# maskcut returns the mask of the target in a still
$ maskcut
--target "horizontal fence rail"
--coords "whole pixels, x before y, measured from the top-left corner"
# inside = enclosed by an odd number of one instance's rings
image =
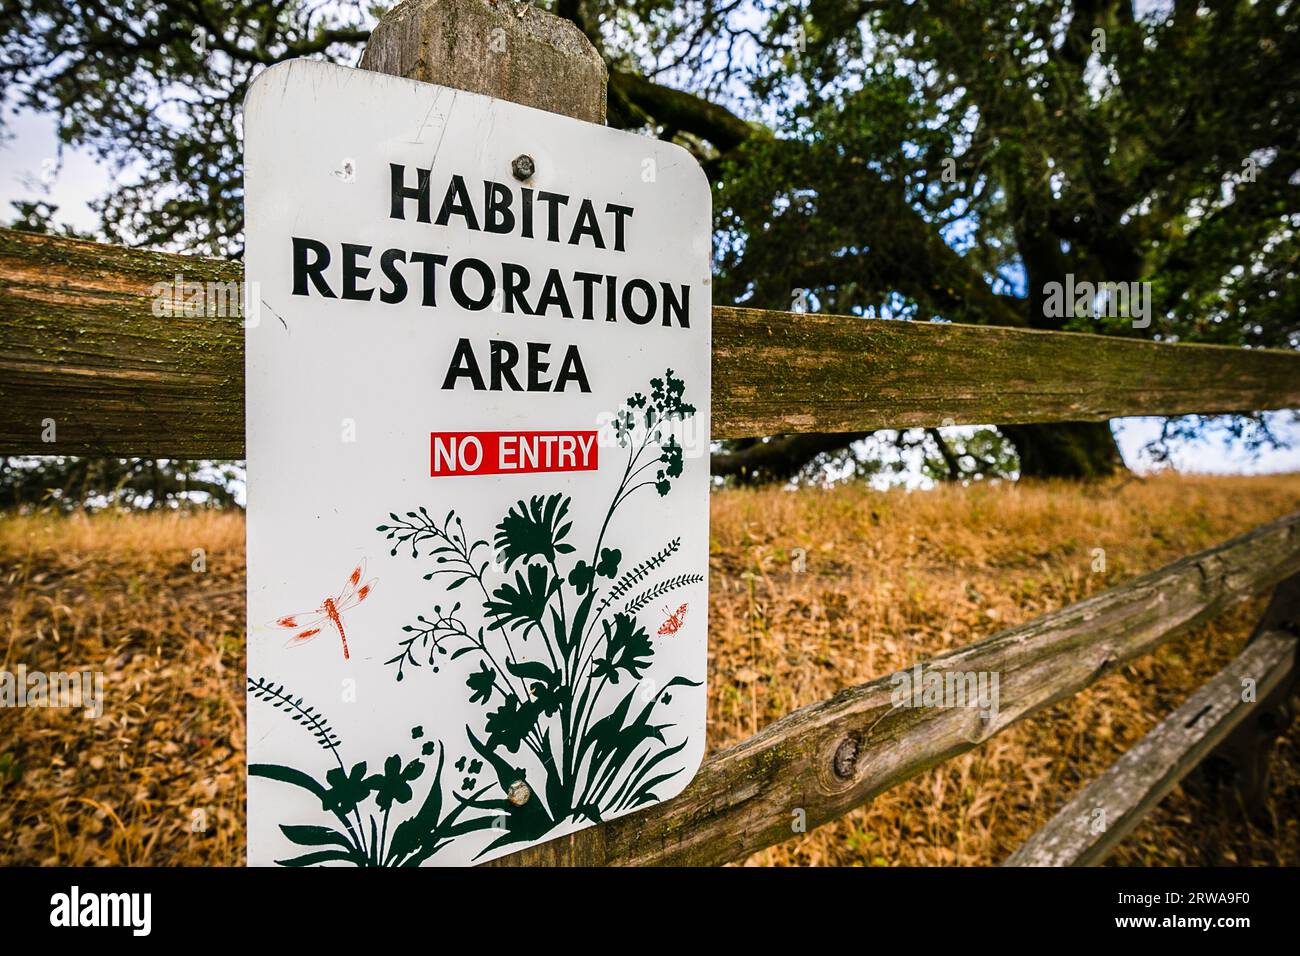
[[[729,438],[800,432],[836,432],[958,424],[1099,420],[1127,415],[1241,412],[1300,406],[1300,352],[1173,344],[1080,334],[713,307],[713,438]],[[240,263],[136,250],[0,229],[0,447],[10,454],[102,454],[129,457],[241,458],[244,454],[243,338],[239,318],[155,316],[151,288],[158,282],[241,282]],[[41,441],[47,419],[57,424],[57,443]],[[264,303],[260,320],[274,323],[275,303]]]
[[[923,665],[926,672],[999,673],[1000,702],[996,719],[985,719],[976,708],[894,708],[894,683],[885,676],[793,712],[747,740],[707,760],[683,793],[666,802],[492,862],[488,865],[712,865],[733,861],[790,838],[795,811],[803,810],[808,829],[826,823],[929,768],[977,746],[1010,725],[1069,696],[1175,636],[1300,571],[1300,514],[1295,514],[1117,587],[972,645],[940,655]]]
[[[1087,866],[1101,863],[1155,805],[1257,707],[1260,702],[1292,675],[1296,661],[1297,637],[1278,630],[1258,636],[1238,657],[1148,733],[1103,774],[1070,799],[1051,820],[1002,864],[1006,866]],[[1243,679],[1254,679],[1256,694],[1249,702],[1243,699]]]

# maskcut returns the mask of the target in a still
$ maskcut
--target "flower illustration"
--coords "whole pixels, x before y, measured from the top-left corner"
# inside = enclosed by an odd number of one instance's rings
[[[351,772],[346,772],[340,767],[327,772],[326,781],[329,785],[329,790],[322,802],[324,809],[345,815],[353,812],[359,803],[370,794],[370,786],[365,776],[367,764],[363,761],[352,767]]]
[[[384,811],[388,811],[394,802],[405,803],[412,799],[413,793],[410,783],[419,777],[424,769],[424,764],[418,760],[412,760],[403,768],[401,758],[397,755],[392,755],[385,761],[383,775],[372,775],[366,782],[373,788],[377,805]]]

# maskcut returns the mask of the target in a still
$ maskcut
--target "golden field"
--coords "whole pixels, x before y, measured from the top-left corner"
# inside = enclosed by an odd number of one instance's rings
[[[723,749],[800,706],[1095,593],[1300,507],[1300,474],[1234,479],[1163,475],[1102,486],[996,484],[883,493],[852,484],[824,490],[727,490],[713,495],[712,520],[709,749]],[[88,721],[79,711],[0,709],[0,864],[239,865],[243,863],[244,712],[243,517],[239,513],[188,513],[0,517],[0,670],[104,670],[108,697],[105,717]],[[1085,692],[893,790],[841,820],[750,857],[749,865],[983,865],[999,863],[1058,807],[1238,652],[1263,604],[1258,599],[1110,675]],[[1218,817],[1180,787],[1164,800],[1111,860],[1119,864],[1300,864],[1300,732],[1294,727],[1278,746],[1267,818],[1248,823]],[[1105,549],[1106,571],[1092,572],[1095,548]],[[191,569],[196,548],[206,552],[206,571]]]

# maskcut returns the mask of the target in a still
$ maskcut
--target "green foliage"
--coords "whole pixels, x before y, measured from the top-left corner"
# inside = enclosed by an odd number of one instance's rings
[[[522,628],[524,638],[533,628],[542,629],[544,616],[551,599],[561,588],[561,581],[553,577],[546,565],[532,564],[527,566],[527,580],[520,572],[516,572],[514,584],[502,584],[493,593],[493,600],[484,603],[485,608],[493,620],[488,629],[508,627],[513,631]]]
[[[664,564],[680,548],[681,538],[675,538],[662,549],[636,565],[621,577],[618,581],[606,594],[597,612],[598,617],[609,604],[619,600],[632,588],[647,578],[649,574]]]
[[[12,751],[6,751],[0,754],[0,785],[11,783],[16,783],[21,780],[24,768],[19,762]]]
[[[605,643],[605,656],[594,658],[593,677],[618,684],[620,670],[634,679],[641,679],[643,670],[652,662],[654,652],[648,633],[632,616],[622,612],[615,614],[612,626],[609,620],[602,621]]]
[[[606,814],[655,800],[656,789],[682,771],[670,763],[686,742],[669,745],[652,714],[670,699],[667,688],[699,684],[676,676],[657,694],[643,693],[638,685],[654,662],[657,647],[637,614],[646,602],[605,615],[613,605],[665,564],[681,546],[678,538],[622,575],[623,549],[606,546],[604,537],[621,505],[640,489],[671,482],[683,474],[682,448],[667,432],[667,423],[689,418],[696,410],[685,398],[685,383],[669,371],[650,382],[649,395],[637,392],[622,405],[620,436],[628,458],[589,555],[559,566],[577,548],[568,543],[570,498],[557,493],[518,501],[497,526],[492,546],[503,564],[504,582],[489,585],[490,564],[476,557],[487,542],[470,539],[453,511],[436,523],[422,507],[377,528],[399,547],[408,548],[413,559],[433,557],[443,566],[425,576],[449,575],[448,591],[462,586],[479,591],[483,625],[467,622],[460,602],[447,611],[441,603],[406,627],[401,652],[390,664],[422,666],[414,650],[426,653],[430,665],[440,653],[477,662],[465,680],[469,702],[485,708],[483,737],[466,727],[467,738],[496,778],[480,796],[460,799],[504,830],[486,849],[537,838],[568,819],[600,820]],[[646,591],[655,596],[704,580],[701,574],[671,576]],[[632,687],[611,711],[605,698],[608,685]],[[509,800],[512,786],[527,785],[533,796],[521,804]],[[634,713],[631,703],[638,693],[645,705]],[[515,762],[531,754],[532,771]],[[654,480],[643,476],[653,467],[660,473]],[[462,788],[478,783],[467,775]],[[516,643],[510,637],[541,639]]]
[[[751,136],[717,156],[717,297],[755,305],[915,319],[1076,329],[1093,333],[1285,348],[1300,347],[1293,181],[1300,164],[1300,102],[1288,93],[1300,79],[1300,32],[1293,6],[1272,4],[1152,5],[920,0],[866,5],[780,3],[769,5],[760,43],[786,43],[787,56],[759,54],[752,75],[734,80],[774,115],[775,137]],[[1045,287],[1069,274],[1083,281],[1151,282],[1152,324],[1138,329],[1128,317],[1056,318],[1043,310]],[[1018,430],[1017,439],[1047,470],[1062,473],[1049,458],[1067,443],[1038,440],[1043,428]],[[1013,474],[1019,463],[981,439],[971,449],[992,476]],[[852,469],[853,455],[791,449],[792,472],[837,458]],[[1273,437],[1259,419],[1244,427],[1238,418],[1235,433]],[[953,474],[936,454],[926,470],[936,478]],[[1195,434],[1205,422],[1189,418],[1174,433]],[[1113,453],[1113,442],[1097,442],[1096,457]],[[804,49],[788,45],[799,27]]]
[[[268,65],[296,56],[324,57],[351,64],[371,22],[363,3],[346,1],[324,6],[304,2],[224,4],[157,0],[118,0],[111,4],[38,0],[5,4],[0,15],[0,62],[4,63],[5,86],[15,105],[56,117],[60,143],[88,150],[114,172],[114,187],[98,206],[103,231],[110,240],[136,245],[165,246],[220,255],[238,254],[242,249],[243,199],[239,121],[244,97],[254,76]]]
[[[366,783],[375,796],[375,800],[380,809],[387,813],[395,802],[401,804],[409,802],[414,796],[410,783],[418,778],[424,770],[424,764],[418,760],[412,760],[403,767],[401,756],[392,755],[385,761],[383,773],[367,778]]]
[[[624,613],[635,614],[647,606],[652,602],[682,587],[700,583],[704,580],[703,575],[695,574],[689,574],[671,577],[646,590],[625,604]]]
[[[538,557],[553,564],[558,556],[574,552],[573,546],[562,542],[571,527],[571,523],[563,523],[569,507],[569,501],[560,494],[553,494],[544,499],[540,496],[533,497],[529,503],[519,501],[498,525],[494,543],[498,553],[505,560],[505,570],[509,571],[516,561],[526,561]]]
[[[291,843],[311,851],[276,863],[288,867],[314,866],[329,863],[344,863],[362,867],[419,865],[459,835],[491,826],[490,818],[461,819],[469,804],[463,801],[444,815],[441,779],[445,753],[431,741],[422,745],[421,753],[427,757],[437,751],[437,761],[422,805],[396,826],[389,841],[389,822],[394,809],[412,804],[416,794],[412,784],[422,778],[427,766],[419,759],[405,760],[399,753],[386,757],[380,773],[368,774],[366,760],[347,766],[340,752],[341,743],[319,712],[275,683],[263,678],[248,678],[249,695],[291,715],[296,722],[306,727],[337,763],[326,771],[323,782],[300,769],[274,764],[250,764],[248,774],[305,790],[319,800],[322,810],[335,818],[337,826],[281,824],[280,830]],[[412,728],[411,740],[423,737],[423,728]]]
[[[617,549],[606,549],[602,548],[599,561],[594,568],[582,559],[576,562],[568,577],[568,582],[574,587],[578,594],[585,594],[591,587],[596,575],[612,579],[617,575],[618,567],[621,560],[621,552]]]
[[[466,684],[473,692],[469,699],[471,703],[487,703],[491,700],[497,671],[488,667],[485,662],[480,661],[478,671],[471,674],[467,679]]]
[[[272,682],[264,678],[248,677],[248,693],[255,699],[270,703],[275,709],[287,712],[295,723],[299,723],[309,730],[319,746],[331,753],[336,753],[341,741],[324,716],[309,705],[305,705],[302,697],[294,697],[286,691],[283,684]]]
[[[354,812],[359,804],[373,791],[373,777],[366,777],[367,764],[363,761],[346,771],[341,767],[332,769],[326,773],[326,782],[329,788],[322,802],[323,809],[345,816]]]
[[[237,507],[236,489],[243,483],[243,467],[234,462],[52,456],[48,457],[0,457],[0,509],[24,509],[47,508],[65,512],[120,507],[135,509],[170,509],[194,507]]]

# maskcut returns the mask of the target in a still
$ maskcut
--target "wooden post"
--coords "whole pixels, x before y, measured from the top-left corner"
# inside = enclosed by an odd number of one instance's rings
[[[601,56],[574,23],[532,7],[529,3],[506,0],[407,0],[383,16],[373,32],[360,62],[360,68],[478,93],[603,125],[605,120],[607,73]]]

